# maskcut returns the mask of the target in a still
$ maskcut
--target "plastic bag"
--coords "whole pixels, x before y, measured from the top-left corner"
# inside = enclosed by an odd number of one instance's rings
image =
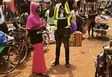
[[[70,23],[71,21],[70,32],[71,34],[75,32],[77,30],[77,26],[71,19]]]
[[[5,46],[8,40],[4,33],[5,32],[0,31],[0,46]]]

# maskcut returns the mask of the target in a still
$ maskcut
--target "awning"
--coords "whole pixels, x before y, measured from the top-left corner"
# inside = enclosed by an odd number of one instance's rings
[[[8,3],[12,2],[10,1],[12,0],[3,0],[3,2]]]
[[[98,2],[105,1],[110,1],[108,0],[98,0]]]
[[[30,1],[39,2],[39,1],[50,2],[50,0],[28,0]]]
[[[44,0],[44,2],[50,2],[50,0]]]

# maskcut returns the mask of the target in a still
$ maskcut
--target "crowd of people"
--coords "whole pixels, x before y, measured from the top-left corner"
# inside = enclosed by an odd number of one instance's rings
[[[0,7],[0,31],[2,31],[10,38],[8,34],[7,21],[11,21],[15,20],[19,22],[20,24],[25,26],[29,34],[30,39],[32,44],[33,44],[34,50],[33,57],[32,72],[38,74],[42,75],[44,77],[49,77],[48,72],[47,74],[47,69],[46,64],[44,58],[43,45],[42,32],[46,27],[46,22],[48,26],[47,29],[48,29],[51,43],[53,42],[54,43],[55,41],[56,47],[55,52],[56,50],[55,56],[55,60],[51,65],[51,67],[53,67],[59,64],[60,52],[61,42],[65,43],[64,44],[65,52],[65,66],[68,68],[70,68],[71,65],[70,64],[69,56],[70,52],[69,46],[70,30],[70,23],[71,19],[76,25],[77,23],[77,30],[82,32],[83,34],[83,26],[81,26],[85,24],[85,22],[83,21],[87,21],[86,20],[82,18],[86,18],[83,10],[81,9],[80,11],[80,2],[77,2],[77,5],[73,4],[75,3],[74,0],[58,0],[60,1],[51,0],[50,4],[47,8],[44,14],[44,16],[45,17],[40,17],[43,16],[41,13],[42,13],[40,9],[42,9],[41,6],[41,4],[36,2],[31,2],[30,7],[30,12],[29,14],[26,8],[27,7],[25,3],[21,4],[20,9],[20,13],[18,19],[15,14],[15,13],[12,12],[10,6],[8,7],[8,11],[4,14],[2,10],[2,7]],[[88,36],[90,37],[90,30],[92,26],[92,34],[91,36],[94,37],[93,30],[94,25],[95,27],[95,16],[99,15],[98,14],[96,9],[94,9],[94,5],[91,5],[91,9],[88,12],[88,18],[89,22],[88,31]],[[44,18],[46,20],[44,21],[40,18]],[[111,4],[108,6],[111,7],[112,5],[112,1]],[[12,24],[15,26],[16,26],[14,23]],[[84,23],[84,24],[80,24],[83,23]],[[12,39],[14,39],[13,37]],[[81,20],[78,20],[79,19]]]

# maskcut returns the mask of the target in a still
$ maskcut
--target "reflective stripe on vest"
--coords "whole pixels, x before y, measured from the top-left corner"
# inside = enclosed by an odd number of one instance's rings
[[[55,27],[54,25],[54,30],[57,30],[57,24],[58,18],[59,8],[61,4],[61,3],[57,4],[56,5],[54,11],[54,23]],[[67,2],[66,2],[64,7],[66,12],[68,16],[67,17],[67,21],[68,25],[66,26],[70,26],[71,13]]]

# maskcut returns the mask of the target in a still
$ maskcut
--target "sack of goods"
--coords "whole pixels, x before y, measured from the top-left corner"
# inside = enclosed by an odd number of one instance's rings
[[[4,49],[6,44],[8,40],[4,33],[5,32],[0,31],[0,53],[1,53],[3,49]]]
[[[71,22],[70,28],[70,32],[71,34],[75,32],[77,30],[77,26],[76,23],[74,23],[71,19],[70,24]]]

